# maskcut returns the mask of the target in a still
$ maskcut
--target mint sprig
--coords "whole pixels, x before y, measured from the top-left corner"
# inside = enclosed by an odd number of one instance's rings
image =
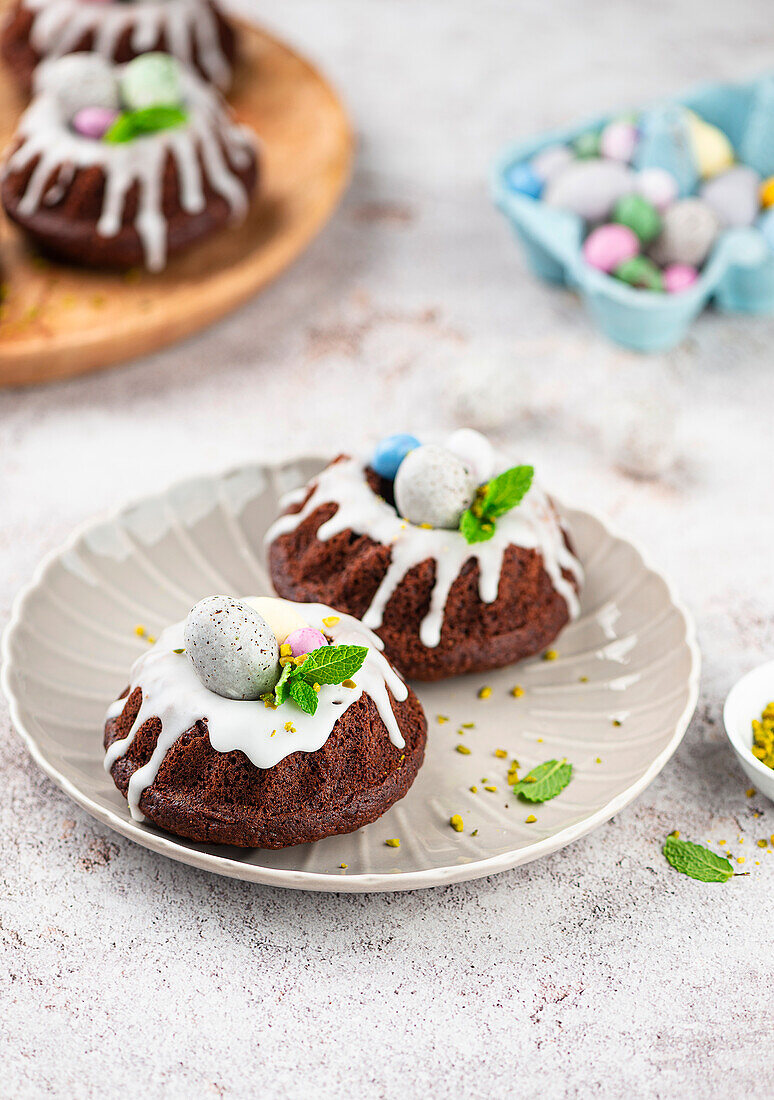
[[[299,665],[290,660],[284,666],[279,680],[274,690],[273,703],[278,707],[290,699],[306,713],[315,714],[318,704],[318,695],[314,685],[337,684],[349,679],[362,667],[368,653],[367,647],[348,645],[331,645],[321,647],[307,654]]]
[[[734,870],[728,859],[718,855],[705,847],[679,838],[670,833],[664,844],[663,853],[667,860],[676,870],[702,882],[727,882],[734,874]]]
[[[534,468],[530,466],[516,466],[491,479],[488,483],[478,489],[472,505],[461,516],[459,529],[469,544],[486,541],[492,538],[495,532],[497,519],[511,510],[520,503],[530,488],[534,475]]]
[[[563,758],[561,761],[555,760],[549,760],[536,767],[523,779],[515,784],[513,788],[514,793],[529,802],[535,803],[547,801],[557,796],[568,784],[572,777],[572,766]]]
[[[125,112],[118,116],[104,135],[103,141],[113,144],[127,143],[137,137],[176,127],[186,122],[188,117],[185,111],[177,107],[169,106],[153,106]]]

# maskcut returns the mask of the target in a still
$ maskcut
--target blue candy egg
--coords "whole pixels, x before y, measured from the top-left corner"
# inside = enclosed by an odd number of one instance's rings
[[[757,225],[770,249],[774,252],[774,207],[763,213],[758,220]]]
[[[507,181],[510,189],[535,199],[540,198],[544,185],[544,181],[540,179],[528,164],[517,164],[510,169],[507,174]]]
[[[410,451],[420,446],[420,441],[412,435],[405,433],[398,433],[384,438],[377,445],[371,463],[372,468],[379,476],[388,480],[394,480],[399,467],[403,460]]]

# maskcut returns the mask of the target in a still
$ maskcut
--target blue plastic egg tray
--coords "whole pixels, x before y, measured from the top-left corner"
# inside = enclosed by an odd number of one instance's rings
[[[694,318],[711,302],[722,311],[755,314],[774,313],[774,253],[756,227],[731,229],[721,232],[697,280],[689,289],[677,294],[653,293],[632,287],[588,265],[580,252],[586,232],[585,222],[574,213],[553,207],[513,190],[508,183],[510,173],[548,145],[568,142],[621,116],[620,111],[613,115],[594,118],[569,128],[547,132],[510,146],[496,162],[493,184],[495,202],[509,220],[524,247],[530,268],[543,280],[576,288],[592,317],[605,334],[619,345],[645,352],[665,350],[681,342]],[[726,133],[738,157],[752,111],[761,112],[761,102],[773,103],[774,76],[766,76],[748,84],[705,84],[670,102],[687,107]],[[774,110],[760,124],[774,158]]]

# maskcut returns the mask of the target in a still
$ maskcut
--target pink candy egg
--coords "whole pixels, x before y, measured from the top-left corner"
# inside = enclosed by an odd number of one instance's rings
[[[605,126],[600,136],[600,151],[603,157],[626,163],[632,159],[637,142],[638,135],[636,128],[633,124],[623,121],[614,121]]]
[[[672,293],[678,293],[687,289],[697,281],[698,277],[698,272],[696,268],[686,264],[675,263],[667,266],[663,272],[664,287],[667,292]]]
[[[583,247],[584,258],[592,266],[609,273],[621,264],[639,254],[640,247],[638,238],[629,227],[617,224],[607,224],[594,229],[585,240]]]
[[[85,137],[97,140],[101,139],[111,126],[118,116],[119,112],[110,108],[95,106],[80,109],[73,118],[72,124],[75,131]]]
[[[328,644],[326,637],[317,629],[310,627],[304,627],[295,630],[287,636],[284,644],[290,646],[292,656],[297,657],[320,648]]]

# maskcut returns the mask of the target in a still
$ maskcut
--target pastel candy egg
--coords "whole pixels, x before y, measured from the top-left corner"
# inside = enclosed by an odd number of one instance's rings
[[[530,166],[535,176],[545,184],[553,179],[568,167],[574,160],[573,153],[568,146],[561,144],[553,144],[545,148],[535,155],[530,162]]]
[[[118,111],[111,108],[97,107],[85,107],[78,111],[73,118],[72,123],[73,129],[82,136],[98,140],[102,138],[119,115]]]
[[[297,657],[314,651],[328,644],[328,640],[319,630],[307,626],[292,632],[286,638],[284,644],[290,646],[292,656]]]
[[[730,140],[720,129],[706,122],[690,111],[688,121],[693,153],[699,174],[702,179],[709,179],[731,167],[734,162],[734,152]]]
[[[120,107],[118,83],[111,65],[97,54],[85,53],[73,53],[61,58],[43,62],[35,72],[35,92],[55,97],[63,118],[69,123],[81,110],[88,108],[103,108],[117,111]]]
[[[491,479],[495,472],[496,456],[495,451],[491,443],[482,433],[470,428],[456,430],[446,441],[446,448],[463,461],[471,471],[478,485],[483,484]]]
[[[604,272],[611,272],[627,260],[637,256],[640,246],[636,235],[628,226],[613,224],[599,226],[591,232],[583,244],[583,256],[590,265]]]
[[[379,476],[388,480],[394,480],[399,466],[410,451],[420,446],[420,441],[412,435],[404,433],[398,433],[385,438],[377,444],[370,465]]]
[[[637,192],[655,207],[657,211],[662,212],[677,199],[679,191],[678,180],[666,169],[655,167],[642,169],[635,177],[635,188]]]
[[[635,288],[659,292],[663,290],[663,278],[659,269],[649,258],[642,256],[637,256],[626,261],[614,270],[615,277]]]
[[[155,52],[140,55],[125,65],[120,78],[120,92],[124,105],[131,110],[137,110],[155,106],[179,106],[181,101],[181,86],[179,65],[173,57],[163,53]]]
[[[678,201],[663,214],[662,231],[650,250],[652,258],[662,266],[676,263],[699,267],[707,257],[719,231],[719,223],[716,213],[704,202],[696,197]]]
[[[760,194],[760,201],[762,206],[766,208],[774,205],[774,177],[769,177],[761,183]]]
[[[477,489],[476,479],[468,466],[458,457],[446,449],[433,445],[424,445],[414,450],[405,458],[398,471],[395,481],[395,499],[399,513],[411,523],[436,528],[457,529],[462,514],[469,506]]]
[[[760,175],[753,169],[744,165],[737,165],[706,182],[701,188],[700,196],[716,214],[722,228],[745,227],[752,225],[759,211]]]
[[[588,221],[602,221],[609,217],[618,199],[634,190],[634,174],[627,166],[611,160],[576,161],[546,186],[543,198],[548,205],[569,210]]]
[[[506,178],[509,188],[514,191],[532,198],[538,199],[543,191],[544,181],[538,177],[530,165],[526,164],[516,164],[506,173]]]
[[[600,133],[597,131],[589,131],[579,135],[573,142],[573,148],[576,158],[580,160],[600,157]]]
[[[698,272],[696,268],[690,265],[682,264],[671,264],[664,269],[663,274],[664,289],[669,293],[678,293],[687,289],[697,281],[698,277]]]
[[[268,623],[252,608],[228,596],[213,596],[200,601],[189,613],[184,632],[184,642],[186,655],[204,686],[218,695],[235,700],[254,700],[273,689],[280,676],[278,641]]]
[[[636,127],[629,121],[618,120],[608,123],[602,131],[600,138],[600,151],[601,155],[610,159],[627,163],[631,161],[637,144],[638,133]]]
[[[294,631],[308,626],[307,622],[290,602],[276,597],[258,597],[250,599],[249,604],[269,625],[279,643],[284,643],[288,635]]]
[[[641,244],[648,244],[657,237],[661,229],[661,218],[656,208],[642,196],[637,194],[632,194],[621,198],[616,204],[613,214],[614,221],[621,225],[626,226],[634,232]]]

